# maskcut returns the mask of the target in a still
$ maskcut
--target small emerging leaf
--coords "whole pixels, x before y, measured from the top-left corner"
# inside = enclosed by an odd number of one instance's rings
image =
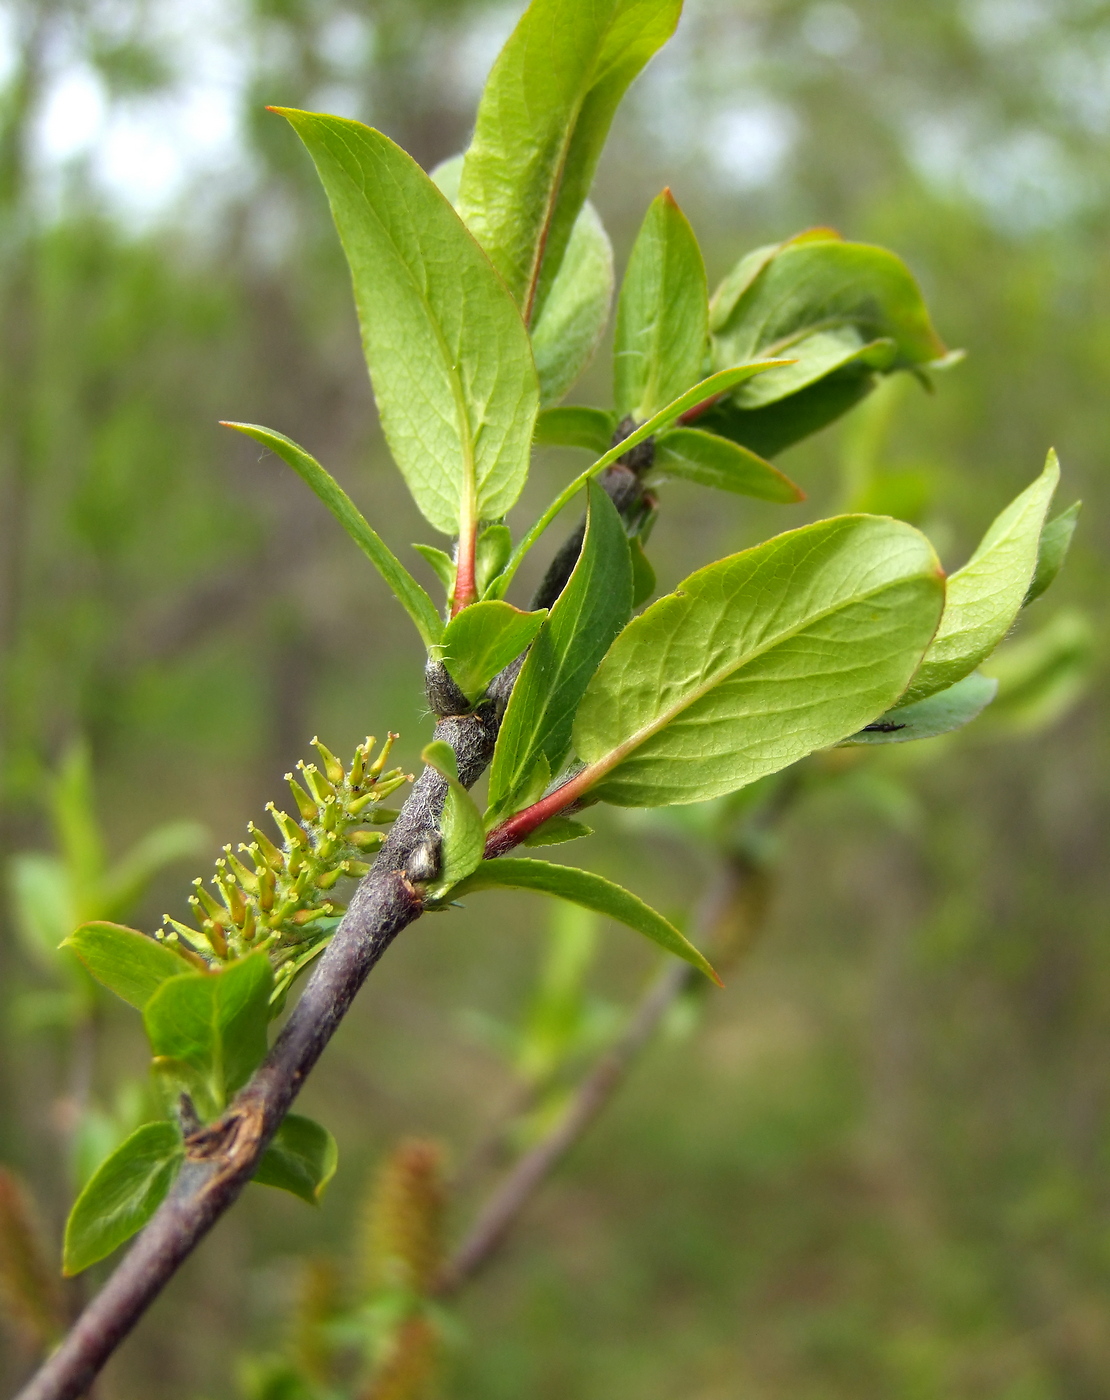
[[[521,844],[526,847],[541,847],[561,844],[593,834],[593,829],[576,819],[561,814],[550,819],[526,837]]]
[[[578,869],[525,858],[503,857],[483,862],[476,872],[452,892],[457,899],[477,890],[499,887],[529,889],[555,896],[612,918],[643,934],[661,947],[686,961],[719,985],[719,980],[707,960],[672,924],[630,892],[598,875]]]
[[[1052,584],[1062,568],[1070,548],[1082,503],[1078,501],[1043,526],[1039,543],[1037,563],[1034,576],[1024,600],[1023,606],[1027,606],[1045,592]]]
[[[1045,516],[1059,479],[1059,467],[1055,452],[1050,452],[1042,475],[995,518],[968,564],[948,578],[946,603],[940,626],[903,701],[907,704],[947,688],[978,667],[1006,635],[1020,611],[1034,577]]]
[[[915,703],[904,705],[888,711],[872,724],[843,742],[842,746],[862,746],[909,742],[933,738],[963,727],[978,717],[994,698],[998,689],[998,681],[973,672],[951,687]]]
[[[96,921],[83,924],[66,939],[62,946],[71,948],[93,977],[132,1006],[142,1010],[154,994],[167,980],[187,973],[188,966],[182,958],[162,944],[140,932],[114,923]]]
[[[311,1205],[318,1204],[324,1190],[334,1175],[338,1165],[338,1149],[333,1135],[324,1127],[310,1118],[294,1114],[287,1114],[258,1165],[252,1178],[255,1182],[288,1191]]]
[[[502,601],[489,599],[463,609],[446,627],[438,648],[438,653],[461,692],[473,703],[483,695],[490,681],[529,646],[547,615],[546,610],[523,612]]]
[[[78,1197],[66,1225],[64,1247],[64,1271],[67,1276],[75,1275],[107,1256],[143,1227],[164,1199],[184,1160],[184,1147],[176,1124],[165,1121],[146,1124],[135,1131],[101,1164]]]
[[[448,598],[453,592],[455,584],[456,564],[450,555],[437,547],[416,543],[412,547],[430,566],[443,586]],[[441,621],[440,630],[444,626]]]
[[[504,568],[512,552],[511,534],[507,526],[500,524],[487,525],[477,539],[475,565],[477,590],[481,596]]]
[[[469,793],[458,781],[456,756],[450,745],[442,741],[435,741],[424,748],[422,755],[423,762],[437,771],[447,780],[448,788],[440,823],[441,837],[440,872],[432,897],[438,897],[458,881],[469,875],[482,861],[485,843],[485,830],[481,813]]]
[[[793,482],[769,463],[749,450],[713,433],[691,428],[679,428],[662,433],[656,443],[653,470],[733,493],[780,503],[795,503],[805,498],[805,493]]]

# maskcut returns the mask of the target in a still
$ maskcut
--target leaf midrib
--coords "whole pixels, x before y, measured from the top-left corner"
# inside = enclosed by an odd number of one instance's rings
[[[587,772],[596,775],[581,785],[585,788],[603,777],[651,737],[725,680],[777,646],[797,635],[809,627],[847,607],[863,603],[889,589],[909,581],[914,577],[926,578],[923,574],[891,581],[849,600],[810,615],[805,621],[778,634],[769,642],[747,653],[736,665],[723,668],[696,688],[687,698],[665,711],[659,718],[644,726],[604,757],[587,766],[580,778]]]

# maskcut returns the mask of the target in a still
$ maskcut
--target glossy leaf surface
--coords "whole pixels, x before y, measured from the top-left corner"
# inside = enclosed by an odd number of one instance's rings
[[[893,705],[904,690],[935,630],[943,606],[944,588],[939,566],[928,541],[910,526],[880,517],[844,516],[793,531],[699,571],[629,624],[600,665],[577,712],[573,748],[590,769],[579,777],[585,790],[619,805],[648,806],[699,801],[733,791],[857,731]]]
[[[546,757],[549,772],[556,772],[569,748],[574,712],[600,660],[630,616],[632,604],[632,569],[623,522],[607,494],[593,482],[588,487],[587,529],[581,553],[569,581],[536,638],[514,686],[498,736],[490,777],[489,803],[495,811],[506,807],[528,777],[539,755]]]
[[[529,322],[537,318],[564,257],[572,227],[586,198],[615,109],[631,81],[674,31],[682,0],[533,0],[494,64],[480,101],[474,137],[465,157],[459,193],[459,210],[491,259]]]
[[[500,519],[516,500],[526,476],[538,390],[527,332],[506,288],[445,197],[414,160],[380,132],[347,119],[284,110],[317,165],[350,266],[365,352],[387,442],[422,512],[435,527],[449,534],[471,530],[479,519]]]
[[[188,972],[188,966],[182,958],[160,943],[138,931],[116,924],[103,921],[94,921],[81,925],[62,945],[71,948],[94,978],[129,1004],[141,1010],[164,982]]]
[[[546,616],[546,611],[523,612],[502,601],[493,600],[476,603],[462,611],[448,624],[437,650],[452,677],[468,700],[474,702],[483,694],[490,681],[528,646],[539,630]]]
[[[614,351],[614,394],[617,416],[645,421],[701,379],[708,335],[708,292],[703,258],[692,228],[668,188],[652,202],[632,250],[622,284],[617,311]]]
[[[901,743],[933,738],[963,727],[978,717],[994,698],[998,689],[998,681],[973,672],[951,687],[922,700],[889,710],[871,725],[843,742],[845,746],[859,746]]]
[[[587,201],[575,223],[562,264],[532,330],[532,346],[539,383],[541,408],[558,402],[580,376],[592,357],[608,321],[614,282],[612,247],[599,216]]]
[[[979,666],[1006,635],[1020,611],[1035,575],[1043,523],[1060,475],[1055,452],[1050,452],[1042,475],[995,518],[969,562],[948,579],[946,604],[939,629],[906,695],[905,704],[924,698],[954,684]]]
[[[632,893],[598,875],[578,869],[526,858],[502,857],[483,862],[476,872],[454,890],[456,899],[479,890],[500,887],[533,890],[555,896],[607,916],[643,934],[661,947],[688,962],[713,980],[718,980],[710,965],[702,955],[671,923]]]
[[[769,463],[749,450],[713,433],[694,428],[679,428],[666,431],[656,441],[653,471],[733,493],[779,503],[795,503],[804,499],[805,493],[793,482]]]
[[[229,422],[224,425],[251,437],[272,451],[293,468],[331,512],[356,544],[374,565],[387,585],[405,608],[426,645],[431,646],[442,632],[443,624],[432,600],[368,523],[348,496],[334,479],[313,457],[284,435],[257,425]]]
[[[184,1160],[184,1146],[176,1124],[169,1122],[155,1122],[142,1126],[129,1136],[98,1168],[79,1195],[67,1222],[64,1243],[64,1273],[75,1275],[110,1254],[146,1224],[165,1197]]]
[[[324,1190],[334,1175],[338,1164],[338,1149],[333,1135],[319,1123],[303,1115],[287,1114],[258,1165],[252,1179],[257,1183],[283,1189],[312,1205],[318,1204]]]

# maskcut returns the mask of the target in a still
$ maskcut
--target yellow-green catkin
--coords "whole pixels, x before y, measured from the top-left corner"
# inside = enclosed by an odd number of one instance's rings
[[[398,1327],[388,1351],[371,1380],[359,1393],[358,1400],[431,1400],[438,1367],[440,1340],[437,1329],[429,1318],[423,1315],[415,1315],[408,1318]]]
[[[397,1289],[418,1297],[427,1293],[442,1263],[444,1214],[446,1201],[442,1148],[434,1142],[412,1139],[401,1142],[389,1156],[380,1171],[368,1201],[364,1239],[365,1282],[369,1290]]]
[[[325,944],[346,904],[334,890],[341,878],[358,879],[370,869],[369,860],[386,838],[379,828],[396,817],[396,812],[382,807],[383,800],[413,777],[398,768],[385,770],[385,762],[397,736],[391,733],[374,758],[375,740],[367,737],[347,768],[317,739],[313,739],[320,763],[298,763],[299,779],[287,773],[296,817],[267,804],[279,837],[276,842],[252,823],[249,844],[225,848],[207,888],[199,879],[190,898],[194,926],[166,917],[156,936],[194,962],[215,968],[257,949],[267,951],[276,970],[276,996],[280,996],[298,972]]]
[[[342,1303],[339,1275],[335,1265],[328,1260],[316,1259],[307,1262],[302,1276],[297,1303],[292,1348],[297,1369],[318,1385],[325,1387],[331,1384],[335,1347],[328,1333],[328,1326],[340,1312]]]
[[[65,1331],[65,1315],[56,1266],[51,1262],[33,1205],[24,1186],[11,1171],[0,1167],[0,1303],[28,1350],[43,1352]]]

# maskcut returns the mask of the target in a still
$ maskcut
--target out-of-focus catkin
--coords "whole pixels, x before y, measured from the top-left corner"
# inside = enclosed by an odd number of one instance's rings
[[[64,1309],[57,1267],[51,1263],[35,1211],[27,1191],[17,1177],[8,1169],[0,1168],[0,1301],[28,1349],[46,1350],[65,1330]]]

